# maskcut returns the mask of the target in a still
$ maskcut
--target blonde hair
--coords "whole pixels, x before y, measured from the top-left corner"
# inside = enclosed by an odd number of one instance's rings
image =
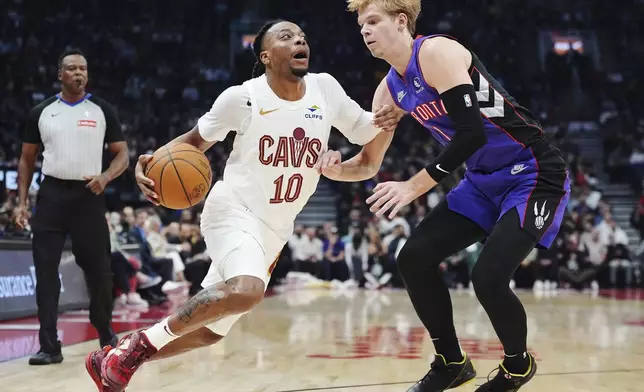
[[[415,31],[416,22],[421,10],[421,0],[347,0],[347,9],[351,12],[361,11],[362,10],[371,4],[375,4],[386,13],[392,16],[396,16],[401,13],[406,15],[408,20],[407,25],[409,32],[413,35]]]

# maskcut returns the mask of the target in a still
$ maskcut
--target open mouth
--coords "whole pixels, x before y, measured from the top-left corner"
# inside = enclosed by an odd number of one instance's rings
[[[293,56],[293,59],[299,60],[308,59],[308,54],[306,50],[305,49],[301,49],[301,50],[296,51]]]

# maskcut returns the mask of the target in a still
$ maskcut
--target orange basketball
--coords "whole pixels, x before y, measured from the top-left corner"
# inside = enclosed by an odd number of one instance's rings
[[[155,182],[154,190],[159,197],[161,205],[175,210],[188,208],[197,204],[205,198],[210,188],[212,180],[212,172],[210,163],[204,154],[194,146],[184,143],[177,143],[162,147],[155,152],[152,159],[148,164],[145,171],[145,175]]]

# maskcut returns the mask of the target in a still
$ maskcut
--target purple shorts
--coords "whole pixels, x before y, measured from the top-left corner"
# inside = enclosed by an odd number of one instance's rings
[[[520,220],[521,227],[535,236],[540,248],[549,248],[559,231],[570,195],[570,181],[566,166],[558,151],[554,149],[546,152],[537,158],[532,153],[532,159],[514,163],[491,173],[485,173],[473,171],[466,171],[465,177],[447,196],[448,206],[451,210],[467,217],[482,227],[489,234],[502,216],[513,208],[517,209]]]

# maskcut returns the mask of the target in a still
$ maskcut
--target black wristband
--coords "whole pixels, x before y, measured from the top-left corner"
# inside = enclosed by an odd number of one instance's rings
[[[459,167],[488,141],[484,130],[483,119],[481,114],[473,85],[465,84],[454,87],[440,95],[449,117],[452,121],[455,132],[450,142],[434,161],[425,168],[434,181],[439,182]]]

